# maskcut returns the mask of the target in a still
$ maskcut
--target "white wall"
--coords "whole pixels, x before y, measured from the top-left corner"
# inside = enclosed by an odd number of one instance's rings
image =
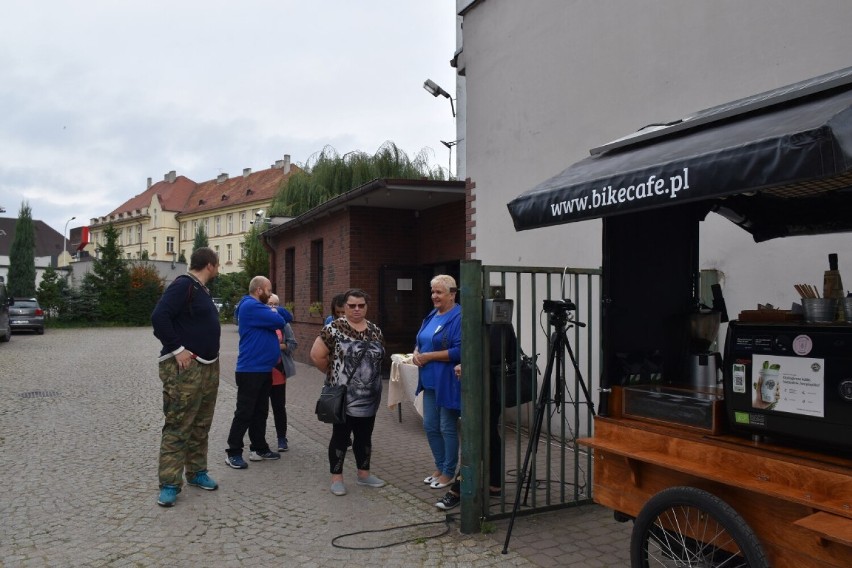
[[[601,260],[600,221],[591,221],[516,233],[505,205],[512,198],[588,155],[588,150],[654,122],[674,120],[698,110],[852,65],[851,3],[847,0],[698,0],[690,2],[672,0],[568,2],[564,0],[488,0],[472,8],[463,19],[463,41],[466,70],[465,172],[476,183],[476,258],[488,264],[599,267]],[[701,267],[723,271],[730,314],[767,302],[786,307],[797,297],[792,283],[808,282],[821,286],[829,252],[838,252],[847,288],[852,289],[852,239],[850,235],[786,238],[755,245],[749,234],[712,213],[702,227]]]

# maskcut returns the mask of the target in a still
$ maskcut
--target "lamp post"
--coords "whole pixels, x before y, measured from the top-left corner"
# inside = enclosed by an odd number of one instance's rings
[[[65,227],[63,233],[63,253],[67,253],[67,232],[68,224],[72,221],[76,219],[76,216],[72,216],[67,222],[66,220]]]
[[[448,172],[450,179],[452,176],[452,170],[451,166],[452,162],[452,148],[459,142],[458,140],[449,142],[441,140],[440,142],[446,147],[448,148],[449,152]]]
[[[439,95],[449,99],[451,106],[452,114],[455,119],[456,113],[454,107],[453,99],[449,93],[438,85],[433,81],[428,79],[423,83],[423,88],[428,92],[435,97],[439,96]]]

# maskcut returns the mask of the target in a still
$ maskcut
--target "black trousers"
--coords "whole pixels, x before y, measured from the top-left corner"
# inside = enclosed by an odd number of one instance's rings
[[[329,444],[328,450],[330,470],[330,474],[341,474],[343,470],[343,464],[351,433],[353,437],[352,442],[353,453],[355,454],[357,469],[369,471],[370,467],[371,445],[371,438],[375,422],[375,416],[365,417],[355,417],[347,415],[345,424],[333,424],[332,437]]]
[[[269,410],[269,396],[272,378],[270,372],[258,373],[236,372],[235,377],[237,388],[237,397],[236,408],[229,434],[227,454],[231,456],[241,454],[244,446],[243,440],[247,430],[250,442],[250,450],[263,453],[270,450],[265,438],[266,424]]]
[[[272,385],[269,397],[272,409],[277,438],[283,438],[287,436],[287,423],[286,400],[286,383],[279,385]]]

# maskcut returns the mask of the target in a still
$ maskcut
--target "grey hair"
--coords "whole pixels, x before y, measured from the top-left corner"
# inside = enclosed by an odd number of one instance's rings
[[[433,277],[430,283],[430,287],[434,287],[437,285],[443,286],[448,292],[453,293],[457,293],[457,285],[455,280],[452,276],[441,274]]]

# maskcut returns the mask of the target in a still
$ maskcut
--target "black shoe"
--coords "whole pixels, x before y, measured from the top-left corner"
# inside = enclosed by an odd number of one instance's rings
[[[448,510],[453,508],[459,505],[460,501],[460,497],[448,491],[444,496],[435,506],[439,508],[444,510]]]

